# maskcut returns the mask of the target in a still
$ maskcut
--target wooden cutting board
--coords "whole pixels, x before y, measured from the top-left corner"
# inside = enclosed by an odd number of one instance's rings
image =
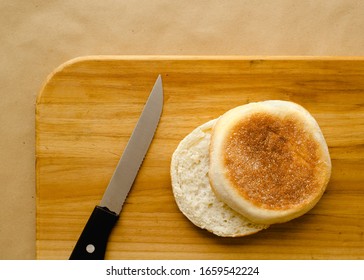
[[[36,106],[36,144],[37,232],[36,250],[38,259],[68,259],[71,252],[93,208],[99,202],[158,74],[162,75],[165,97],[163,114],[154,139],[122,211],[120,219],[113,231],[108,244],[106,259],[364,259],[364,58],[283,58],[199,57],[102,56],[75,59],[61,66],[50,75],[39,95]],[[196,127],[234,107],[251,102],[269,99],[290,100],[299,103],[311,112],[318,122],[328,143],[332,159],[333,169],[331,180],[323,197],[314,209],[305,215],[287,223],[274,225],[268,229],[254,235],[238,238],[221,238],[196,227],[185,218],[176,205],[172,192],[169,172],[171,156],[180,141]]]

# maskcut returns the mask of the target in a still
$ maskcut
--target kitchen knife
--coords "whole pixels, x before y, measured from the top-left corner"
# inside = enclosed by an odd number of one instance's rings
[[[124,202],[131,188],[138,171],[152,140],[162,112],[163,104],[163,89],[161,76],[159,75],[155,83],[138,121],[123,153],[99,205],[95,207],[78,240],[70,257],[70,260],[99,260],[104,259],[108,238],[119,217]]]

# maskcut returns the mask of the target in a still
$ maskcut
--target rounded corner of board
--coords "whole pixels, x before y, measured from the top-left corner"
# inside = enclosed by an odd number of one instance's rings
[[[63,71],[68,68],[83,62],[91,60],[92,60],[98,57],[95,56],[79,56],[81,57],[76,57],[68,60],[62,63],[55,68],[54,69],[47,77],[37,96],[36,100],[36,104],[40,104],[43,93],[45,90],[47,86],[57,74]]]

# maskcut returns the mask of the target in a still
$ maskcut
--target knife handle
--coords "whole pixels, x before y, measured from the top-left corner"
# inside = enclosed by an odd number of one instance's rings
[[[107,243],[110,234],[112,229],[117,221],[119,216],[105,207],[96,206],[93,211],[84,229],[81,234],[69,259],[72,260],[100,260],[104,259]]]

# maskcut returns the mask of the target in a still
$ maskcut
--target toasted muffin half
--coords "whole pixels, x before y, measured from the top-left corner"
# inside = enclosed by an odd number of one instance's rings
[[[331,173],[331,162],[327,144],[319,126],[311,114],[301,106],[293,102],[276,100],[269,100],[243,105],[229,110],[219,118],[213,128],[211,139],[209,157],[209,178],[212,189],[218,198],[234,210],[255,223],[267,224],[282,223],[298,217],[312,209],[322,196],[328,183]]]

